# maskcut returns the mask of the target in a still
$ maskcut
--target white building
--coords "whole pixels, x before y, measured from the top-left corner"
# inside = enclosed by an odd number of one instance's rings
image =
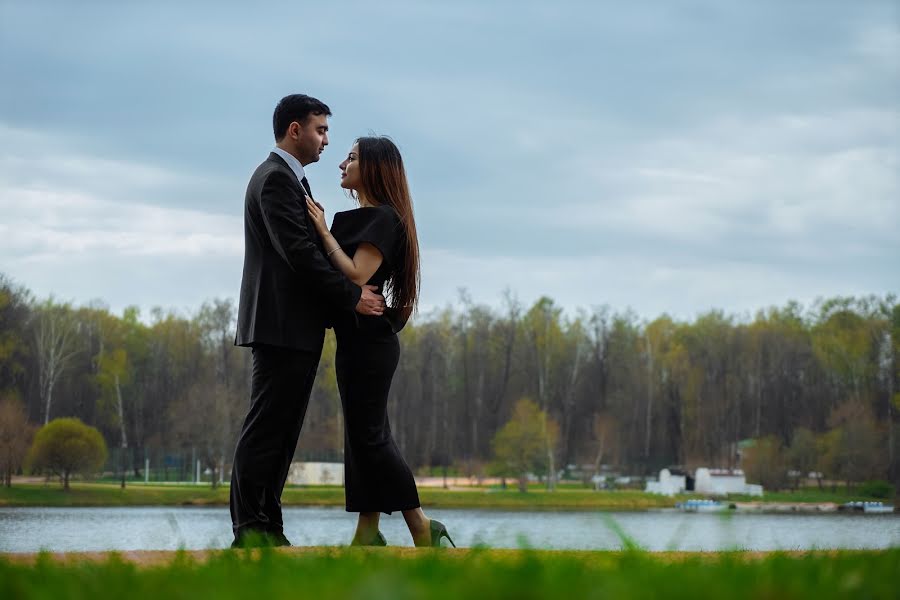
[[[717,495],[740,494],[763,496],[763,489],[761,485],[753,484],[747,484],[743,471],[739,469],[732,470],[720,469],[698,468],[695,473],[694,491],[699,494]]]
[[[685,492],[686,486],[686,475],[672,475],[668,469],[661,469],[658,481],[647,481],[645,492],[671,496]]]
[[[294,485],[342,485],[344,478],[344,463],[313,462],[292,462],[290,468],[288,476],[287,483]]]

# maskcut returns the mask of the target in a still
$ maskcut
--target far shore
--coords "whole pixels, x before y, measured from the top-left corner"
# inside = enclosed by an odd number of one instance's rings
[[[563,485],[550,493],[544,487],[532,486],[527,493],[521,493],[514,487],[484,486],[420,487],[419,494],[423,506],[433,508],[576,511],[635,511],[674,508],[678,502],[702,497],[697,495],[662,496],[635,490],[593,490],[574,485]],[[64,491],[58,482],[15,480],[12,488],[0,487],[0,507],[89,507],[112,506],[228,506],[229,489],[226,484],[214,488],[208,485],[129,482],[123,490],[118,483],[72,482],[70,491]],[[778,512],[833,512],[840,504],[851,501],[870,501],[878,499],[853,494],[845,490],[802,489],[798,491],[770,493],[761,498],[731,496],[720,500],[734,505],[740,510]],[[284,506],[329,506],[340,507],[344,505],[344,489],[340,486],[287,486],[281,499]],[[884,501],[889,506],[893,502],[888,499]]]

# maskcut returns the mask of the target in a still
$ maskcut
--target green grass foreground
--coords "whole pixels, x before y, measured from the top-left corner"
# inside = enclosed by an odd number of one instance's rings
[[[165,486],[149,484],[130,484],[123,490],[116,484],[73,483],[70,492],[64,492],[58,484],[19,484],[10,488],[0,487],[0,506],[51,506],[55,507],[104,506],[205,506],[228,505],[228,487],[213,489],[208,486]],[[631,491],[612,491],[596,492],[584,489],[562,489],[549,493],[544,490],[532,490],[524,494],[511,490],[476,488],[470,491],[457,491],[438,488],[423,488],[419,490],[422,506],[434,508],[475,508],[517,510],[641,510],[674,506],[677,499]],[[287,487],[282,498],[283,506],[344,506],[344,489],[338,486],[318,487]]]
[[[113,553],[102,562],[69,560],[58,562],[49,555],[40,555],[32,564],[0,558],[0,598],[104,599],[273,598],[441,599],[446,598],[667,598],[695,600],[699,598],[758,599],[898,598],[896,577],[900,569],[900,551],[749,555],[743,553],[656,555],[639,552],[577,552],[472,550],[448,552],[427,550],[407,552],[334,548],[295,553],[269,550],[253,554],[246,551],[216,551],[200,562],[189,553],[176,553],[168,563],[138,566]]]

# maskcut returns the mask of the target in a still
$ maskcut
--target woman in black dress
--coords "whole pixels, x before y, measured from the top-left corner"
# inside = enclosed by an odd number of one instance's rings
[[[345,477],[346,511],[360,513],[353,545],[386,545],[378,528],[380,513],[402,512],[416,546],[439,546],[442,536],[452,543],[443,523],[427,518],[421,508],[413,475],[392,437],[386,407],[392,378],[399,360],[400,349],[397,334],[413,311],[417,300],[419,284],[419,252],[411,199],[400,153],[392,141],[383,137],[363,137],[358,139],[341,165],[341,184],[359,203],[359,208],[335,214],[331,230],[327,226],[322,207],[308,198],[308,210],[333,265],[358,285],[387,286],[388,308],[383,316],[366,316],[348,312],[336,317],[334,327],[337,342],[336,373],[345,419]]]

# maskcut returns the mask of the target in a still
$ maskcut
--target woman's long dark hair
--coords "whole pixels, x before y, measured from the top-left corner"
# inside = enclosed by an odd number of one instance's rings
[[[371,136],[357,138],[362,187],[367,197],[373,201],[391,206],[399,216],[405,230],[406,236],[403,263],[397,265],[389,281],[389,305],[398,310],[404,322],[413,313],[417,305],[420,286],[420,271],[419,248],[411,198],[406,175],[399,149],[389,138],[382,136]]]

